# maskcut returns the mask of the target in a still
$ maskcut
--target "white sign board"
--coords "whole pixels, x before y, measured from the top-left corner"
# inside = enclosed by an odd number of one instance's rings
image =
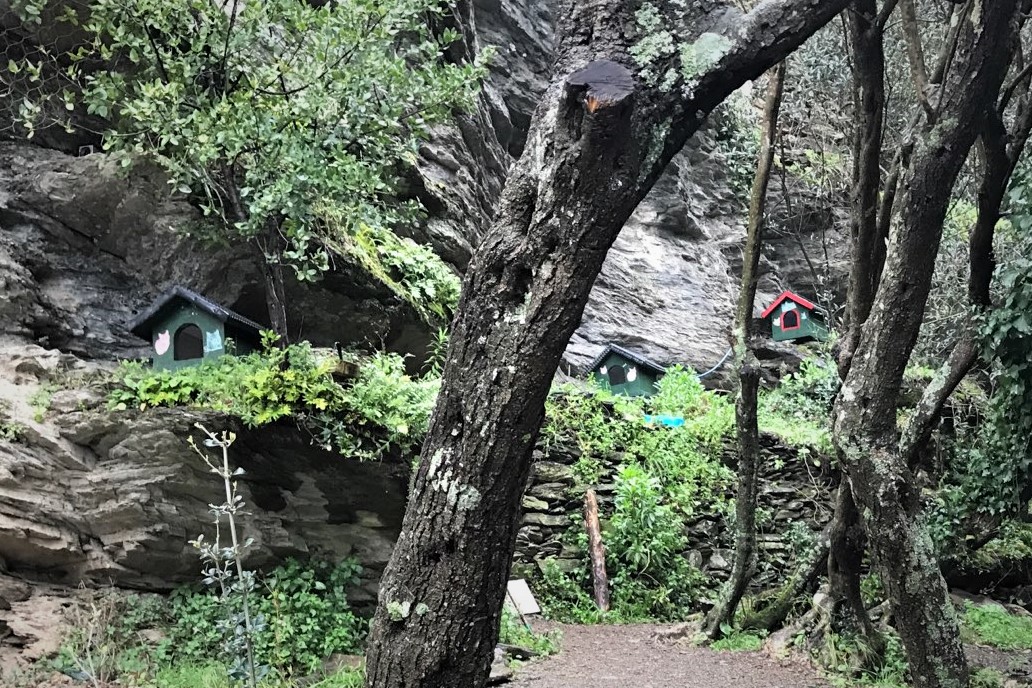
[[[507,594],[505,604],[513,608],[524,616],[528,615],[537,614],[541,612],[540,608],[524,579],[519,579],[515,580],[510,580],[507,585]]]

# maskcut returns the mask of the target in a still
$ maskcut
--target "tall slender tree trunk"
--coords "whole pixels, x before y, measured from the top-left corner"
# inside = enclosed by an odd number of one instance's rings
[[[739,386],[736,402],[736,431],[738,450],[738,485],[736,497],[736,527],[734,559],[731,575],[718,602],[706,617],[704,630],[710,638],[720,637],[722,625],[731,622],[755,568],[756,530],[756,514],[760,452],[757,410],[760,368],[751,346],[752,328],[764,227],[767,192],[778,134],[778,120],[785,81],[786,63],[782,62],[771,72],[764,108],[761,142],[751,195],[740,292],[736,313],[733,347],[739,380]]]
[[[855,120],[850,227],[851,259],[846,318],[847,330],[839,361],[839,374],[845,378],[875,297],[884,259],[883,245],[884,239],[878,220],[885,101],[884,72],[883,17],[879,14],[877,0],[856,0],[846,15],[852,63]],[[848,629],[877,637],[862,601],[860,586],[865,538],[848,480],[842,479],[836,494],[835,510],[830,529],[828,568],[831,630],[840,631]]]
[[[284,267],[280,264],[267,261],[263,261],[262,267],[265,285],[266,303],[269,315],[271,328],[281,337],[281,342],[285,343],[289,341],[285,288]]]
[[[876,293],[884,255],[878,249],[884,239],[878,224],[885,100],[883,28],[876,0],[856,0],[846,13],[853,79],[855,124],[852,146],[852,192],[850,202],[850,244],[851,262],[846,309],[846,331],[839,361],[840,376],[845,376],[860,338],[861,329],[869,314]]]
[[[729,5],[659,0],[652,3],[669,29],[695,50],[690,64],[669,64],[672,85],[638,78],[630,48],[646,34],[636,26],[637,4],[608,0],[566,1],[560,4],[556,75],[534,117],[524,154],[511,172],[496,219],[468,269],[452,332],[440,393],[413,482],[402,531],[382,580],[367,652],[367,686],[378,688],[480,688],[488,676],[533,448],[542,421],[545,398],[565,346],[580,321],[589,291],[619,230],[671,160],[714,108],[747,80],[754,79],[782,59],[841,10],[845,0],[771,0],[742,17]]]
[[[956,59],[939,97],[937,122],[927,137],[918,143],[903,184],[901,224],[891,233],[886,263],[870,315],[836,403],[834,435],[892,605],[897,628],[907,652],[913,684],[919,688],[967,686],[967,666],[959,635],[956,617],[921,515],[920,492],[907,461],[899,452],[895,423],[896,404],[904,370],[916,341],[930,287],[943,224],[955,180],[985,119],[987,103],[995,102],[1006,72],[1010,48],[1017,29],[1017,0],[988,0],[978,3],[960,30]]]
[[[271,327],[281,338],[281,344],[286,344],[288,335],[284,271],[281,259],[283,244],[279,223],[275,219],[269,218],[264,221],[264,231],[249,241],[257,251],[263,277],[268,313]],[[246,223],[250,216],[241,196],[238,179],[238,168],[234,165],[225,165],[221,170],[222,183],[226,221],[230,223]]]

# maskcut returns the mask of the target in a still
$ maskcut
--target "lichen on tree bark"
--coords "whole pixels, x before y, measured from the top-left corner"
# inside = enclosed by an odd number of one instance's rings
[[[512,170],[495,221],[468,268],[452,331],[440,392],[412,487],[402,531],[384,576],[368,647],[367,685],[379,688],[447,688],[484,686],[497,638],[500,611],[519,522],[520,502],[542,418],[544,401],[564,348],[580,320],[589,291],[618,232],[673,157],[716,106],[741,85],[777,63],[843,8],[847,0],[772,0],[725,27],[718,20],[734,10],[715,2],[688,5],[673,0],[654,4],[692,40],[707,31],[721,31],[731,44],[710,67],[695,77],[689,94],[677,83],[669,90],[646,88],[635,76],[628,27],[634,26],[632,3],[610,1],[567,2],[560,6],[556,76],[535,113],[524,154]],[[590,93],[602,85],[568,77],[601,60],[623,66],[632,76],[633,90],[621,89],[589,104]],[[462,508],[433,486],[435,476],[445,475],[458,492],[476,491],[481,498],[474,508]],[[389,613],[405,606],[427,610],[423,615]],[[456,17],[469,17],[469,2],[462,2]]]
[[[902,211],[899,225],[890,235],[886,261],[878,290],[833,412],[836,443],[891,602],[898,631],[906,649],[914,685],[921,687],[967,686],[967,668],[953,608],[920,514],[920,492],[908,461],[898,448],[895,410],[903,373],[915,344],[929,290],[945,217],[955,181],[985,119],[987,103],[995,103],[1009,62],[1009,50],[1017,28],[1018,4],[1015,0],[995,0],[985,4],[960,30],[955,61],[941,91],[936,125],[916,145],[899,201]]]

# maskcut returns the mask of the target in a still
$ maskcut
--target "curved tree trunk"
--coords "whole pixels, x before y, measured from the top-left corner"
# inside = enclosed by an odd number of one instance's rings
[[[907,462],[898,451],[895,423],[897,400],[903,374],[919,332],[952,187],[985,118],[987,104],[995,103],[1007,68],[1010,47],[1016,31],[1018,9],[1016,0],[988,0],[979,3],[961,28],[956,59],[938,102],[939,116],[929,135],[918,143],[903,188],[901,225],[891,234],[885,267],[873,306],[835,407],[835,436],[853,492],[885,582],[900,635],[907,652],[915,687],[960,687],[968,685],[967,666],[958,632],[956,617],[920,514],[920,491]]]
[[[532,124],[525,152],[510,174],[496,220],[468,268],[451,336],[441,389],[413,483],[401,534],[383,578],[368,646],[367,685],[371,687],[479,688],[488,676],[519,519],[520,502],[542,418],[545,398],[564,348],[578,324],[591,287],[621,227],[673,157],[714,108],[741,84],[764,73],[842,9],[845,0],[772,0],[741,17],[731,6],[663,0],[652,4],[695,59],[683,66],[671,55],[659,66],[671,69],[671,81],[653,85],[635,73],[630,48],[646,34],[635,28],[637,3],[589,0],[562,3],[556,79],[545,93]]]

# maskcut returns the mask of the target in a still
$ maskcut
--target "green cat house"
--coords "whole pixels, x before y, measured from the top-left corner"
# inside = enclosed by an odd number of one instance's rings
[[[628,396],[653,396],[658,388],[658,381],[666,372],[664,367],[635,352],[615,344],[609,344],[589,366],[590,373],[599,385],[617,394]]]
[[[242,354],[257,350],[260,346],[261,325],[222,306],[185,287],[175,286],[163,294],[128,326],[134,335],[151,342],[153,367],[160,369],[175,370],[221,356],[226,353],[227,340],[232,339],[234,353]]]
[[[824,314],[814,303],[790,291],[785,290],[761,313],[761,317],[770,324],[773,341],[805,341],[810,340],[825,341],[828,337],[829,331]]]

